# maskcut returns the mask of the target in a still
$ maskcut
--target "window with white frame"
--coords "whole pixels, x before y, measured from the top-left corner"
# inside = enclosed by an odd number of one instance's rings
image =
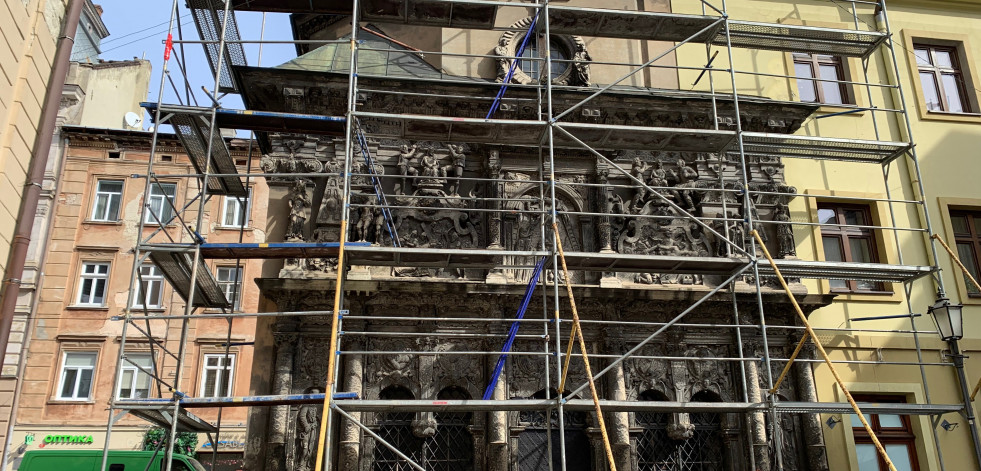
[[[110,264],[107,262],[84,262],[81,269],[78,298],[75,305],[82,306],[105,306]]]
[[[201,384],[201,397],[220,397],[231,396],[232,392],[232,374],[235,357],[234,353],[227,356],[224,354],[205,354],[204,361],[203,374]]]
[[[97,356],[97,352],[64,352],[57,399],[74,400],[84,400],[89,399],[91,392],[94,372]]]
[[[163,290],[164,278],[162,272],[155,264],[146,263],[140,266],[139,279],[139,285],[133,306],[139,308],[158,309],[163,307]]]
[[[251,189],[246,197],[226,196],[223,201],[222,222],[222,227],[230,227],[237,228],[246,227],[249,221],[248,212],[250,205]]]
[[[241,307],[241,290],[240,285],[242,277],[242,269],[237,267],[218,267],[216,271],[216,277],[218,285],[222,290],[226,298],[230,302],[234,302],[234,309],[237,310]]]
[[[149,397],[151,381],[151,376],[139,368],[148,371],[153,371],[153,364],[151,356],[148,352],[144,354],[127,354],[121,368],[121,372],[119,387],[117,395],[119,399],[140,399]]]
[[[149,194],[146,203],[148,206],[145,216],[145,223],[152,224],[167,224],[175,216],[176,192],[177,188],[175,183],[156,183],[151,185]]]
[[[120,209],[123,186],[123,182],[118,180],[100,180],[97,184],[95,198],[91,220],[113,222],[119,220]]]

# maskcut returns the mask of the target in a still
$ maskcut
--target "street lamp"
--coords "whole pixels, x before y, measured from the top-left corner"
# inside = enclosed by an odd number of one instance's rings
[[[934,304],[928,308],[928,312],[933,315],[942,339],[947,342],[950,349],[950,356],[955,367],[964,403],[964,414],[968,424],[974,444],[975,457],[977,464],[981,468],[981,437],[976,423],[964,366],[964,357],[960,352],[958,342],[963,336],[963,329],[962,304],[951,304],[941,288],[937,294],[937,298]],[[953,430],[952,425],[950,428],[944,427],[947,431]]]
[[[959,304],[951,304],[948,299],[942,293],[938,293],[936,302],[928,308],[928,312],[933,316],[940,332],[942,339],[946,341],[959,340],[963,337],[963,325],[962,310],[963,306]]]

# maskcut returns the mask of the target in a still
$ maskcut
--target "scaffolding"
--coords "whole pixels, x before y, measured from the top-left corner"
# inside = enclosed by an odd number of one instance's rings
[[[766,389],[774,388],[774,365],[794,360],[771,356],[767,332],[797,332],[806,338],[803,324],[768,324],[764,307],[776,295],[764,283],[778,273],[795,278],[900,283],[904,289],[906,308],[910,329],[886,331],[851,327],[814,327],[815,332],[848,335],[889,332],[912,336],[918,361],[834,360],[836,364],[905,365],[919,368],[926,404],[860,403],[863,412],[924,415],[934,420],[933,440],[944,469],[936,425],[945,413],[973,414],[970,403],[933,404],[926,378],[926,368],[951,368],[951,363],[925,361],[919,336],[936,334],[919,328],[910,298],[914,283],[933,283],[944,292],[902,84],[869,81],[870,57],[884,47],[891,55],[892,78],[901,76],[884,0],[813,0],[846,11],[854,21],[854,30],[745,21],[729,18],[727,0],[693,2],[703,10],[701,15],[549,5],[549,1],[517,2],[482,0],[349,0],[343,1],[193,0],[188,2],[201,40],[184,39],[178,27],[175,54],[182,73],[191,67],[183,53],[184,44],[203,44],[214,79],[209,107],[190,104],[191,85],[186,73],[175,83],[165,60],[157,102],[144,104],[156,125],[144,179],[146,193],[157,180],[153,167],[159,126],[172,125],[196,171],[180,177],[199,182],[199,195],[182,207],[171,206],[174,217],[144,237],[142,216],[127,309],[117,320],[123,323],[115,382],[126,360],[127,339],[133,329],[176,364],[176,376],[165,379],[158,360],[148,369],[130,362],[158,383],[159,398],[120,400],[114,387],[105,448],[107,457],[112,426],[128,413],[170,430],[170,443],[180,430],[219,435],[222,423],[210,424],[191,413],[193,409],[325,404],[316,469],[333,469],[338,423],[348,420],[415,469],[424,469],[353,416],[352,412],[557,411],[557,423],[548,423],[547,434],[557,433],[561,469],[566,469],[564,411],[639,412],[722,412],[767,414],[776,468],[782,469],[781,434],[771,430],[783,414],[852,413],[849,403],[786,401],[771,394],[755,399],[747,391],[747,365],[760,362]],[[517,103],[532,106],[520,119],[444,114],[411,114],[363,110],[366,96],[424,94],[424,81],[359,72],[360,28],[352,27],[349,41],[298,40],[296,44],[350,43],[345,109],[330,109],[321,114],[221,108],[219,93],[243,93],[240,70],[247,70],[242,43],[277,42],[241,39],[235,21],[236,10],[350,16],[352,26],[363,22],[514,32],[539,42],[537,51],[547,51],[553,34],[670,42],[674,45],[644,63],[620,64],[631,71],[609,84],[585,88],[556,84],[548,72],[529,84],[505,83],[442,75],[439,81],[456,87],[460,94],[440,96],[450,104],[467,101],[514,110]],[[630,327],[651,334],[621,355],[590,354],[601,366],[591,379],[598,380],[628,358],[736,363],[741,376],[741,400],[731,402],[590,400],[576,398],[589,384],[574,384],[553,394],[572,352],[562,347],[576,332],[564,309],[560,272],[671,274],[713,276],[724,281],[691,297],[689,305],[668,322],[630,322],[583,318],[582,325]],[[459,198],[474,202],[468,213],[526,213],[540,219],[539,246],[529,250],[420,248],[398,243],[392,213],[428,208],[425,195],[385,195],[394,184],[423,176],[377,174],[369,154],[372,138],[494,144],[531,149],[538,154],[537,176],[521,182],[538,188],[536,210],[507,208],[508,197],[496,193]],[[527,326],[517,338],[538,339],[542,350],[503,352],[515,356],[530,356],[541,362],[545,385],[545,398],[508,399],[498,394],[489,399],[371,399],[343,392],[336,383],[340,360],[348,355],[432,355],[432,351],[349,350],[346,337],[379,338],[400,334],[375,330],[345,331],[341,322],[370,320],[486,324],[494,328],[482,336],[505,341],[507,326]],[[798,230],[813,230],[830,224],[759,219],[752,209],[757,198],[775,194],[750,188],[748,161],[763,158],[843,161],[882,167],[886,198],[820,197],[887,204],[892,220],[887,224],[831,225],[893,233],[898,264],[779,259],[768,265],[755,238],[729,228],[751,229],[791,225]],[[259,149],[270,150],[269,133],[281,132],[332,136],[344,141],[344,167],[331,172],[293,173],[289,176],[316,179],[335,177],[343,180],[339,240],[324,242],[208,243],[200,232],[211,195],[246,196],[250,179],[283,177],[276,173],[237,169],[220,129],[256,132]],[[229,336],[236,317],[332,316],[328,385],[324,393],[203,398],[182,392],[188,328],[200,319],[228,319]],[[542,257],[550,274],[533,283],[541,292],[542,318],[461,318],[434,316],[360,316],[345,310],[344,293],[358,282],[345,280],[345,268],[362,266],[531,271]],[[867,105],[844,105],[841,114],[864,112],[871,116],[875,140],[744,131],[740,107],[783,106],[782,101],[739,95],[738,76],[745,74],[788,79],[793,76],[738,70],[733,49],[832,54],[861,60],[864,81],[813,79],[817,83],[853,86],[866,94]],[[589,208],[574,213],[558,206],[557,190],[589,192],[603,188],[641,188],[670,208],[670,215],[628,215],[637,219],[684,219],[719,241],[720,256],[634,255],[605,251],[570,251],[559,257],[557,228],[564,214],[609,219],[611,211]],[[333,309],[323,311],[235,313],[207,267],[206,260],[297,259],[338,257],[336,277],[320,285],[335,292]],[[613,152],[627,150],[709,153],[736,162],[736,175],[719,175],[718,186],[698,190],[719,196],[724,210],[716,217],[695,216],[670,197],[670,190],[639,178]],[[666,127],[570,121],[598,97],[610,95],[688,100],[710,109],[711,125]],[[712,358],[640,354],[640,349],[671,328],[714,329],[737,336],[737,355]],[[145,259],[152,260],[187,304],[183,314],[155,315],[130,308],[141,279],[139,268]],[[556,151],[590,154],[628,184],[572,182],[556,178]],[[707,92],[629,88],[620,84],[650,68],[694,72],[710,84]],[[349,241],[352,212],[368,206],[380,207],[391,244]],[[512,74],[519,60],[550,72],[555,62],[571,67],[574,61],[546,53],[529,57],[421,51],[431,55],[510,61]],[[686,318],[707,300],[732,299],[733,316],[730,324],[686,323]],[[890,170],[905,162],[916,174],[916,199],[896,199],[890,193]],[[899,233],[921,237],[931,248],[928,265],[906,265]],[[684,48],[705,46],[704,67],[667,66],[657,61]],[[151,336],[152,319],[181,329],[176,353]],[[495,20],[501,9],[520,9],[532,17],[531,26],[502,28]],[[906,140],[880,140],[880,119],[900,116]],[[898,206],[922,213],[923,227],[901,227],[894,216]],[[442,178],[458,186],[467,181],[496,186],[509,182],[501,177],[466,178],[461,174]],[[762,359],[743,353],[741,338],[749,333],[762,339]],[[500,350],[440,352],[477,361],[494,360]],[[756,305],[756,325],[739,322],[738,302]],[[373,181],[371,195],[358,194],[351,183],[355,177]],[[859,17],[872,14],[883,17],[883,29],[871,27]],[[179,9],[174,0],[169,22],[174,32]],[[728,67],[712,67],[716,54],[727,58]],[[735,289],[736,281],[750,279],[748,292]],[[164,103],[168,83],[178,103]],[[747,442],[749,460],[755,460],[757,443]],[[355,161],[366,160],[367,173],[356,173]],[[355,203],[352,195],[378,199],[369,203]],[[181,235],[169,235],[166,223],[175,223]],[[367,49],[371,52],[401,53],[405,50]],[[477,334],[431,333],[433,337]],[[171,471],[170,447],[165,471]]]

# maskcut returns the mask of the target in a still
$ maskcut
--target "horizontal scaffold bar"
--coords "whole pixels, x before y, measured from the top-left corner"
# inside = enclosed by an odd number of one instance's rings
[[[417,411],[422,412],[473,411],[505,411],[544,410],[556,406],[556,400],[536,399],[493,400],[351,400],[337,400],[338,407],[353,412]],[[694,402],[672,401],[625,401],[601,400],[602,409],[614,412],[654,411],[715,412],[742,412],[768,410],[771,404],[766,402]],[[326,394],[309,394],[246,396],[215,398],[185,398],[180,401],[182,408],[196,408],[270,406],[292,404],[321,404]],[[894,414],[925,415],[943,414],[963,410],[961,404],[859,403],[863,411]],[[778,411],[789,413],[849,413],[852,409],[848,403],[795,402],[775,402],[772,406]],[[175,404],[170,399],[145,399],[128,401],[117,401],[115,407],[119,409],[138,409],[171,407]],[[593,400],[570,399],[563,402],[563,407],[568,410],[585,411],[594,411]]]

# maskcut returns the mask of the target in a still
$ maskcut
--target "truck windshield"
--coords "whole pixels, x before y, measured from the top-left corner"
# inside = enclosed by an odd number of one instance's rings
[[[206,470],[201,463],[197,460],[193,458],[188,457],[187,460],[192,466],[194,469],[191,471],[206,471]]]
[[[176,459],[172,460],[172,471],[206,471],[204,467],[195,459],[190,457],[185,457],[187,463],[181,460]],[[188,465],[189,462],[190,468]]]

